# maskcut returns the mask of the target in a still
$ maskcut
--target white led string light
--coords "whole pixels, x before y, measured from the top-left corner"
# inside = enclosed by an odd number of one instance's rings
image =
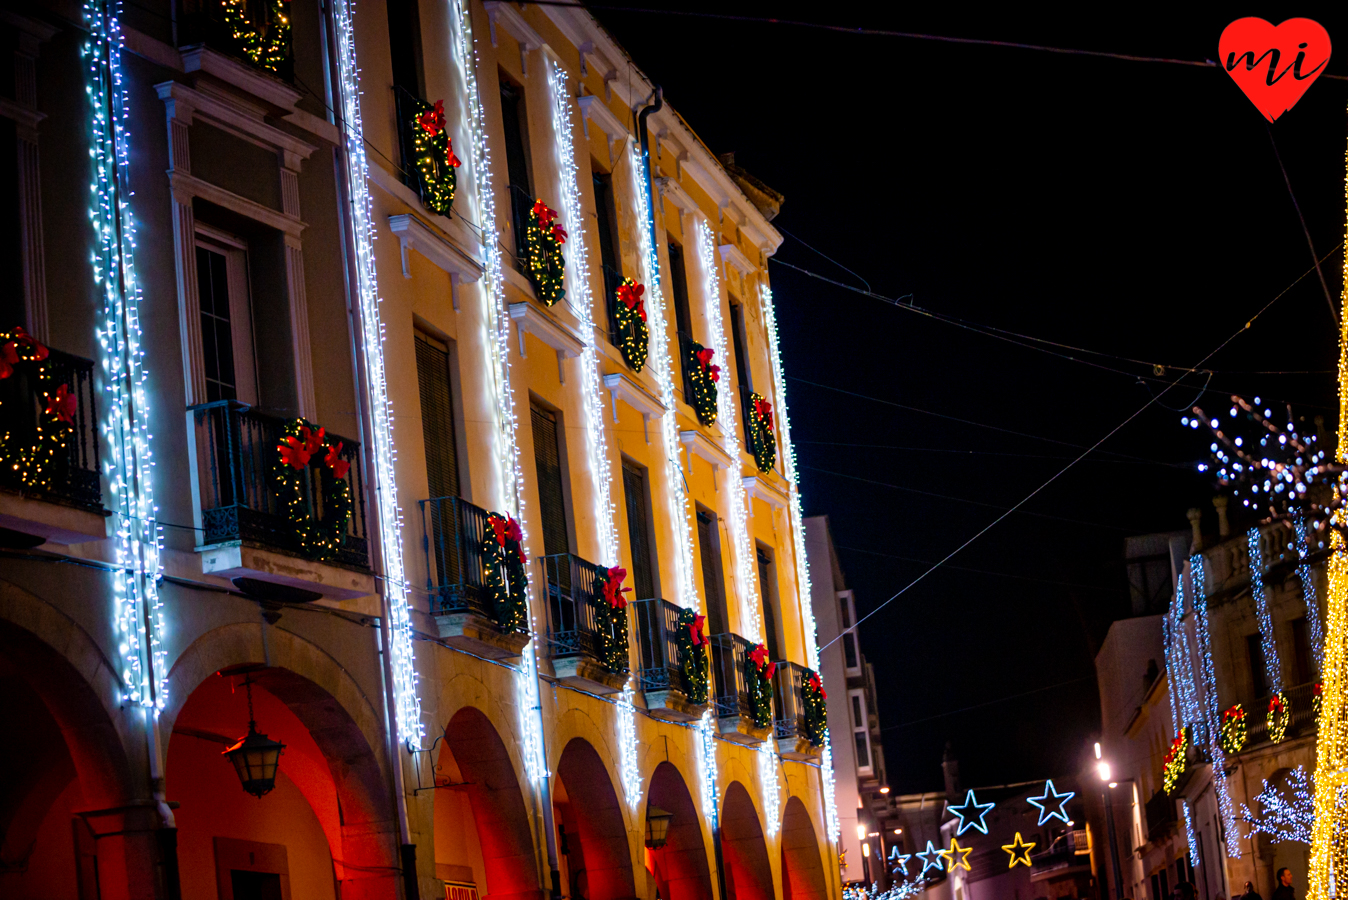
[[[409,596],[406,589],[402,537],[402,522],[394,467],[393,414],[387,388],[384,351],[384,328],[381,320],[373,243],[375,238],[360,106],[359,72],[356,62],[351,3],[347,0],[335,0],[332,6],[337,44],[337,69],[351,199],[352,229],[355,243],[358,312],[363,333],[363,357],[371,414],[372,454],[375,488],[375,505],[379,521],[385,594],[390,612],[390,649],[399,737],[410,749],[420,747],[424,733],[418,694]]]
[[[1271,693],[1280,695],[1283,691],[1283,682],[1266,590],[1263,579],[1264,573],[1260,531],[1257,526],[1248,530],[1248,558],[1251,592],[1253,596],[1258,621],[1265,666],[1265,670]]]
[[[698,736],[698,759],[701,789],[700,793],[703,812],[713,832],[718,828],[718,821],[716,795],[718,780],[718,772],[715,748],[717,724],[715,718],[714,703],[703,714],[695,730]]]
[[[600,377],[601,357],[596,346],[596,333],[580,187],[581,174],[575,160],[574,134],[567,72],[559,62],[549,59],[548,73],[552,102],[552,124],[562,192],[562,218],[572,229],[571,240],[564,245],[571,272],[567,299],[577,317],[584,344],[579,363],[594,506],[594,514],[601,565],[608,567],[620,565],[620,547],[612,495],[612,470],[608,452]],[[621,780],[630,809],[637,810],[642,794],[642,782],[637,749],[633,681],[630,675],[616,705]]]
[[[1206,596],[1206,578],[1204,561],[1202,555],[1194,555],[1190,561],[1189,574],[1192,586],[1196,639],[1200,654],[1206,717],[1213,775],[1217,793],[1219,810],[1222,816],[1227,840],[1227,856],[1234,858],[1240,858],[1239,837],[1225,763],[1225,754],[1219,738],[1221,717],[1214,663],[1211,652],[1211,635]]]
[[[779,772],[774,741],[768,740],[759,745],[757,751],[760,787],[762,794],[766,835],[770,838],[776,835],[779,826],[780,810],[780,801]]]
[[[1308,527],[1304,516],[1297,516],[1295,520],[1296,547],[1299,559],[1297,574],[1302,586],[1310,635],[1312,653],[1317,673],[1323,671],[1324,638],[1317,591],[1313,571],[1307,559],[1311,551],[1308,536]]]
[[[1177,587],[1175,601],[1169,616],[1163,616],[1162,620],[1168,684],[1171,707],[1173,732],[1178,737],[1183,726],[1196,721],[1196,701],[1193,696],[1192,671],[1192,660],[1189,654],[1181,620],[1184,610],[1183,578]],[[1191,854],[1195,862],[1199,861],[1198,845],[1193,827],[1191,812],[1187,800],[1180,799],[1180,804],[1185,822],[1186,834]],[[1170,674],[1181,675],[1180,663],[1187,668],[1187,677],[1173,678]]]
[[[135,225],[129,201],[127,103],[120,66],[123,38],[119,20],[120,3],[94,0],[83,7],[92,40],[81,51],[89,61],[87,92],[92,105],[92,140],[90,153],[94,164],[90,218],[99,239],[92,260],[94,280],[104,296],[103,316],[98,329],[107,410],[101,429],[110,451],[104,474],[108,477],[111,506],[116,517],[115,550],[120,571],[113,575],[124,700],[154,710],[156,717],[167,703],[163,605],[156,586],[160,571],[161,530],[157,523],[151,472],[153,465],[139,310],[141,291],[134,264]]]

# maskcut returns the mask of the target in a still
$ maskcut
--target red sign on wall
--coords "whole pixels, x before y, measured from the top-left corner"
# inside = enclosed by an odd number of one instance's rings
[[[446,900],[478,900],[478,891],[475,883],[467,882],[444,882]]]

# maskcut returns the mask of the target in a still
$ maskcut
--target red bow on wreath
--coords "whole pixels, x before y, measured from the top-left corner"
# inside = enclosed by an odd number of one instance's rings
[[[443,100],[439,100],[434,104],[434,108],[423,112],[417,118],[418,125],[429,135],[436,136],[445,129],[445,116],[443,106]]]
[[[452,139],[447,137],[447,163],[452,167],[457,168],[462,165],[461,160],[454,154],[452,146]]]
[[[710,365],[710,361],[714,354],[713,348],[704,348],[696,352],[696,356],[702,368],[709,376],[713,382],[719,381],[719,376],[720,366]]]
[[[1282,714],[1284,707],[1283,701],[1280,696],[1275,694],[1270,699],[1268,709],[1270,713]]]
[[[558,213],[546,205],[542,200],[537,199],[532,211],[537,220],[540,230],[550,231],[553,238],[560,244],[566,243],[567,233],[560,225],[555,223]]]
[[[821,680],[818,674],[816,673],[811,676],[809,683],[810,688],[815,692],[818,693],[821,699],[827,699],[827,695],[823,688]]]
[[[16,326],[13,331],[14,336],[0,348],[0,380],[6,379],[12,375],[14,365],[22,360],[18,352],[19,345],[23,345],[32,349],[32,360],[39,361],[47,359],[49,352],[48,348],[28,333],[20,326]]]
[[[750,659],[754,662],[764,680],[770,681],[775,673],[776,669],[776,662],[767,662],[767,651],[764,645],[761,643],[756,645],[749,655]]]
[[[285,438],[283,443],[277,446],[282,462],[297,470],[301,470],[308,466],[313,455],[320,449],[324,432],[324,428],[319,428],[315,439],[314,433],[306,426],[300,426],[301,438],[291,435]]]
[[[633,591],[631,587],[620,587],[627,574],[626,570],[620,567],[612,567],[607,570],[607,579],[603,586],[604,598],[612,609],[624,609],[628,601],[622,594]]]
[[[758,416],[763,419],[768,430],[773,430],[773,421],[771,405],[769,401],[765,399],[759,399],[755,401],[755,411]]]
[[[49,395],[46,410],[47,415],[53,415],[59,420],[73,425],[73,417],[77,407],[77,399],[75,395],[70,393],[67,384],[60,384],[53,395]]]
[[[630,310],[635,309],[644,323],[647,317],[642,296],[644,292],[644,285],[640,284],[631,285],[623,284],[617,290],[619,300]]]
[[[706,617],[701,615],[695,615],[695,619],[687,624],[689,630],[690,640],[694,648],[699,648],[708,644],[709,640],[702,631]]]
[[[1244,718],[1244,713],[1243,708],[1238,707],[1234,707],[1225,711],[1223,716],[1224,720],[1231,720],[1238,721]]]
[[[330,445],[324,461],[336,479],[345,479],[351,463],[340,458],[340,454],[345,443],[339,441],[334,445]]]

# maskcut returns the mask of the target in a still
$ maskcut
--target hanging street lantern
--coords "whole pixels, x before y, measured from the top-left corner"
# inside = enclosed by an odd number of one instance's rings
[[[279,758],[286,745],[270,739],[257,731],[254,718],[251,691],[251,677],[245,677],[249,714],[249,733],[222,753],[233,765],[244,790],[259,799],[274,789],[279,763]]]
[[[669,827],[674,815],[658,807],[650,806],[647,813],[645,846],[652,849],[664,847],[667,841]]]

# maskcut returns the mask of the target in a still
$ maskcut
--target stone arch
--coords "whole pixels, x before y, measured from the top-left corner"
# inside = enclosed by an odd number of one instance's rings
[[[751,796],[742,783],[735,781],[728,786],[721,809],[720,836],[727,900],[774,900],[775,894],[769,856],[761,822]]]
[[[827,900],[827,887],[822,857],[814,828],[805,805],[798,797],[792,796],[787,801],[782,823],[781,838],[783,900]]]
[[[474,707],[462,707],[451,718],[445,730],[444,746],[437,761],[436,783],[460,784],[468,799],[483,867],[486,892],[493,898],[540,896],[537,861],[531,824],[520,784],[507,747],[486,714]],[[446,793],[455,789],[436,790],[436,821],[440,824],[453,800]],[[441,835],[437,835],[437,848],[441,847]]]
[[[666,900],[701,900],[712,896],[711,878],[700,817],[683,777],[675,765],[669,762],[660,762],[652,775],[647,796],[647,815],[652,806],[673,814],[665,847],[651,851],[649,857],[653,864],[653,873],[662,898]]]
[[[595,748],[585,739],[577,737],[570,740],[563,750],[557,768],[559,782],[554,795],[558,823],[566,833],[565,861],[568,883],[564,890],[569,896],[586,900],[618,900],[635,896],[632,856],[624,813],[609,773]]]

